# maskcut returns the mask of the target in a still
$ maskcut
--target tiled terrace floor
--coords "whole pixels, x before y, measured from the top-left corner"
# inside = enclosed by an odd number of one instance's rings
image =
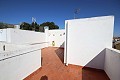
[[[63,54],[64,50],[60,48],[56,48],[48,47],[50,48],[46,48],[42,49],[42,68],[39,69],[30,75],[26,78],[23,80],[109,80],[109,79],[103,70],[99,70],[90,68],[86,68],[79,66],[71,65],[65,66],[63,63],[63,59],[64,55]]]

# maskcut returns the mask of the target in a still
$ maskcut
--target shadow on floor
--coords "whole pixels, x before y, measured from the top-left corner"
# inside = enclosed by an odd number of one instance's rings
[[[97,80],[95,79],[100,80],[111,80],[109,78],[103,69],[104,69],[105,55],[106,51],[105,53],[105,49],[103,50],[96,56],[88,63],[82,68],[82,80]]]
[[[64,62],[64,48],[60,48],[62,47],[58,48],[59,49],[55,50],[55,52],[63,64]]]
[[[82,69],[82,80],[110,80],[108,76],[107,75],[104,70],[92,68],[84,67]]]
[[[104,71],[105,70],[95,69],[95,67],[98,68],[96,67],[101,67],[101,68],[105,66],[103,65],[98,65],[103,62],[104,62],[104,50],[101,52],[89,62],[88,63],[85,67],[71,64],[68,64],[68,66],[66,66],[63,64],[64,58],[64,49],[62,48],[54,48],[49,47],[49,48],[42,49],[42,64],[46,64],[44,65],[42,65],[42,67],[30,75],[26,78],[23,80],[110,80],[107,75]],[[90,66],[94,66],[94,68],[90,68]],[[43,77],[43,74],[47,74],[45,75]],[[55,63],[57,64],[54,64]]]
[[[48,78],[45,74],[45,76],[42,76],[40,80],[48,80]]]

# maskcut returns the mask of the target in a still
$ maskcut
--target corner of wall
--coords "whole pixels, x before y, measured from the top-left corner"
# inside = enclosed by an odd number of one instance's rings
[[[6,33],[6,42],[11,43],[11,29],[9,28],[7,28]]]

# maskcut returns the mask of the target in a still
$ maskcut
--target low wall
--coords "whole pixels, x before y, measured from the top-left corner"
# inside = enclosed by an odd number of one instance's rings
[[[0,41],[6,41],[6,31],[8,30],[4,29],[0,29]]]
[[[37,43],[41,43],[48,42],[48,40],[46,40],[46,33],[40,32],[31,31],[25,30],[16,29],[10,28],[6,28],[8,29],[0,29],[0,41],[2,41],[3,43],[3,41],[8,43],[17,44],[28,44]]]
[[[46,41],[46,37],[45,33],[41,32],[37,32],[25,30],[14,29],[10,29],[11,41],[11,43],[18,44],[26,44],[37,43],[41,43]]]
[[[96,56],[89,62],[84,66],[87,67],[93,68],[100,69],[104,70],[104,65],[105,59],[106,49],[103,50]]]
[[[120,80],[120,51],[112,48],[107,49],[109,48],[106,49],[105,60],[104,69],[108,76],[109,76],[110,80]]]
[[[0,42],[0,51],[4,51],[5,48],[5,51],[11,51],[16,50],[23,49],[27,47],[27,45],[21,45],[11,44],[3,42]]]
[[[49,42],[49,46],[50,46],[55,47],[64,47],[65,35],[65,30],[63,29],[59,29],[61,30],[55,29],[57,30],[49,30],[48,37]],[[53,40],[54,42],[54,46],[53,45]]]
[[[30,47],[25,49],[13,51],[8,51],[10,52],[5,51],[2,53],[0,53],[0,80],[21,80],[23,79],[32,73],[36,70],[41,67],[41,52],[40,47],[30,46]]]

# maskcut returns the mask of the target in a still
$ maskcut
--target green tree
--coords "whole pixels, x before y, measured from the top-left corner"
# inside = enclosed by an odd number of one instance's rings
[[[13,24],[9,24],[1,22],[0,23],[0,29],[9,28],[14,28],[14,25]]]
[[[42,32],[43,32],[45,26],[48,26],[51,31],[51,29],[59,29],[59,26],[55,24],[54,22],[44,22],[44,23],[40,24],[40,29],[43,29]],[[41,31],[41,30],[40,31]]]
[[[32,30],[37,31],[39,31],[39,26],[36,22],[32,22],[31,26],[32,28]]]
[[[22,22],[21,26],[20,24],[20,29],[27,30],[32,30],[32,28],[30,24],[25,22]]]
[[[39,25],[35,22],[32,22],[31,24],[24,22],[20,25],[20,29],[27,30],[31,30],[35,31],[44,32],[44,27],[47,26],[48,26],[50,30],[53,29],[59,29],[59,26],[57,24],[56,26],[54,22],[45,22]]]
[[[4,24],[5,23],[0,22],[0,29],[2,29],[6,27]]]

